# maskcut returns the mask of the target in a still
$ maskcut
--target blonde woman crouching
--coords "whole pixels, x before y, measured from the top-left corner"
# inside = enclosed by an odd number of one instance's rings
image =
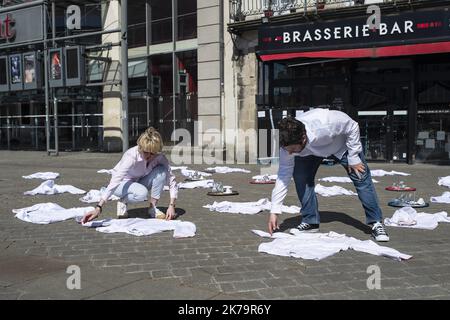
[[[175,217],[175,203],[177,196],[177,187],[175,177],[172,173],[167,159],[162,152],[163,142],[160,134],[153,127],[149,127],[145,132],[141,134],[137,141],[137,146],[131,148],[126,151],[117,165],[113,168],[111,180],[95,210],[86,213],[82,221],[83,223],[88,222],[98,217],[102,210],[103,206],[112,194],[120,198],[117,204],[117,217],[124,218],[128,217],[127,212],[127,204],[132,203],[141,202],[147,200],[149,191],[150,191],[149,207],[148,212],[150,218],[156,218],[170,220]],[[160,211],[156,206],[166,184],[168,184],[170,189],[170,201],[166,214]]]

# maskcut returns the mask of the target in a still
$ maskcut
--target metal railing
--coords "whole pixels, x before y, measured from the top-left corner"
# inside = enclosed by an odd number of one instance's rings
[[[333,9],[364,5],[386,3],[409,2],[414,0],[229,0],[230,10],[230,23],[258,19],[265,15],[274,16],[284,15],[299,12],[309,12],[319,10]]]

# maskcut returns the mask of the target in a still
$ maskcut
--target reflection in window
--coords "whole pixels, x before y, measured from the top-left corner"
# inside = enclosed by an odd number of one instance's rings
[[[172,8],[171,1],[165,0],[154,0],[150,1],[151,11],[151,44],[155,44],[167,42],[172,42]]]
[[[192,39],[197,37],[197,16],[196,12],[197,6],[197,0],[178,0],[178,15],[177,19],[178,27],[178,40],[183,40]]]

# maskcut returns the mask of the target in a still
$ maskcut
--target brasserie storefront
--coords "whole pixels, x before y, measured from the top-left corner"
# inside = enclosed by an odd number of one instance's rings
[[[378,28],[370,28],[367,16],[352,17],[333,20],[281,25],[261,24],[259,31],[259,43],[257,53],[259,60],[258,93],[257,97],[259,124],[260,128],[268,128],[287,114],[295,116],[302,112],[319,107],[344,111],[359,122],[362,142],[366,158],[372,161],[399,162],[425,162],[450,165],[450,14],[448,7],[383,14]],[[269,111],[272,118],[268,120]]]

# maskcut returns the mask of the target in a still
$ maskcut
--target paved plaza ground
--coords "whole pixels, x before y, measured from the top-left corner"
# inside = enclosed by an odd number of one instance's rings
[[[302,299],[450,299],[450,224],[441,224],[433,231],[397,228],[387,228],[391,241],[386,245],[413,256],[412,260],[400,262],[351,250],[342,252],[321,261],[306,260],[258,253],[258,245],[267,240],[252,234],[251,229],[267,230],[268,212],[250,215],[215,213],[201,207],[216,200],[253,201],[270,196],[273,185],[249,185],[252,175],[260,173],[261,165],[231,165],[249,169],[253,173],[214,174],[212,178],[232,186],[239,192],[238,196],[218,199],[206,195],[207,189],[180,190],[176,209],[183,214],[179,219],[196,223],[197,233],[194,238],[174,239],[171,231],[140,238],[124,234],[106,234],[82,227],[72,220],[48,225],[37,225],[23,222],[15,218],[12,209],[26,207],[42,202],[54,202],[66,208],[85,206],[79,199],[79,195],[24,196],[23,192],[35,188],[42,180],[25,180],[21,176],[41,171],[60,172],[57,184],[70,184],[85,190],[97,189],[108,184],[109,175],[97,173],[98,169],[111,169],[118,161],[122,154],[90,153],[62,153],[56,157],[42,152],[0,151],[0,299],[192,299],[196,300],[219,299]],[[357,196],[341,196],[329,198],[318,196],[322,221],[321,232],[334,231],[363,240],[370,239],[369,230],[364,224],[364,214]],[[413,175],[400,179],[418,189],[418,194],[428,200],[449,190],[437,185],[438,177],[450,175],[450,167],[446,166],[371,163],[370,168],[408,172]],[[379,177],[376,187],[385,217],[390,217],[396,211],[386,204],[395,194],[383,189],[399,178]],[[81,290],[69,290],[66,285],[68,277],[67,268],[72,265],[80,266],[81,273]],[[367,268],[376,264],[381,270],[381,289],[369,290],[367,286]],[[299,215],[284,214],[280,217],[281,229],[285,232],[299,224]],[[322,165],[317,177],[346,175],[340,165],[328,166]],[[146,202],[130,206],[130,217],[144,217]],[[103,217],[115,217],[115,202],[108,202],[103,209]],[[292,183],[285,204],[299,205]],[[450,209],[450,205],[433,204],[424,211],[431,213]],[[168,192],[164,193],[160,206],[168,205]],[[207,164],[188,166],[195,169],[206,169]],[[349,189],[354,190],[352,184],[338,184]],[[183,180],[177,170],[178,181]]]

